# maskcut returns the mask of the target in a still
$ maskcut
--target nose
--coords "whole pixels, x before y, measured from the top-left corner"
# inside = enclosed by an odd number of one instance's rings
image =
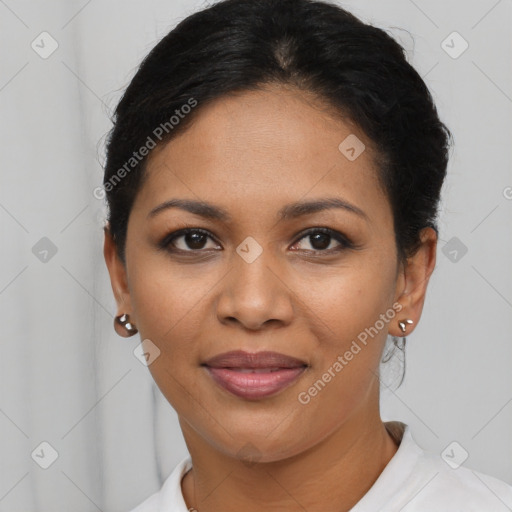
[[[222,287],[217,302],[217,316],[220,322],[225,324],[232,323],[238,324],[249,330],[261,330],[265,325],[284,326],[290,324],[293,318],[294,312],[293,301],[294,303],[293,284],[287,281],[287,274],[270,254],[264,250],[257,259],[249,263],[235,253],[233,259],[231,270],[222,281]]]

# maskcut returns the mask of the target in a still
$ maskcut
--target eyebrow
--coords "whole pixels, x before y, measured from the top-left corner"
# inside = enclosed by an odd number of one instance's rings
[[[289,220],[329,209],[338,208],[353,213],[367,220],[369,219],[365,212],[358,207],[340,198],[334,197],[329,197],[306,201],[298,201],[287,205],[280,209],[278,213],[278,221]],[[208,202],[188,199],[171,199],[157,206],[150,211],[147,217],[149,219],[170,208],[178,208],[207,219],[221,221],[227,223],[232,222],[232,216],[225,210]]]

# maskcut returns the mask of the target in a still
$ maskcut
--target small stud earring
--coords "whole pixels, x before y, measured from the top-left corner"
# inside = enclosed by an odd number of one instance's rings
[[[404,333],[406,332],[406,324],[413,324],[413,321],[409,319],[405,319],[398,322],[398,324],[403,334]]]
[[[114,322],[114,328],[117,334],[122,337],[129,337],[137,333],[138,331],[135,325],[130,322],[128,314],[121,314],[123,315],[116,316]]]

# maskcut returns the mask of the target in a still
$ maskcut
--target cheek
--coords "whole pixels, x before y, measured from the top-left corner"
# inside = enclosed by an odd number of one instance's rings
[[[204,305],[202,301],[212,286],[208,279],[188,279],[185,272],[180,272],[176,264],[172,265],[164,256],[140,252],[133,259],[133,271],[130,275],[130,296],[141,340],[148,339],[157,346],[160,352],[148,368],[156,384],[172,406],[179,411],[189,410],[191,396],[200,396],[200,391],[195,391],[196,382],[191,376],[190,371],[195,362],[195,356],[199,348],[197,344],[202,323],[198,317]]]
[[[321,280],[315,279],[303,283],[300,294],[308,306],[304,312],[309,329],[313,334],[316,345],[311,352],[313,367],[308,383],[322,390],[323,399],[316,402],[328,403],[341,413],[357,404],[365,393],[378,372],[378,368],[389,325],[395,319],[395,312],[392,308],[395,275],[394,262],[381,258],[370,262],[371,257],[365,257],[358,263],[346,268],[339,268],[330,275]]]
[[[368,284],[361,280],[353,280],[348,277],[337,282],[344,287],[332,293],[328,293],[323,296],[324,306],[316,312],[321,313],[322,321],[316,323],[318,329],[315,335],[317,346],[311,352],[313,357],[311,372],[298,391],[296,399],[301,412],[298,421],[304,420],[302,427],[305,437],[309,435],[313,437],[326,435],[362,407],[368,407],[369,396],[377,396],[378,375],[380,359],[387,334],[388,322],[383,321],[380,315],[386,313],[390,306],[383,298],[383,294],[389,294],[384,282]],[[313,425],[309,422],[311,418],[323,419]]]
[[[314,273],[303,272],[295,282],[294,291],[305,306],[303,313],[309,323],[319,330],[317,339],[325,352],[327,346],[334,350],[341,350],[362,331],[374,325],[381,315],[389,309],[393,300],[395,279],[394,262],[368,253],[352,259],[350,264],[331,269],[327,272],[323,269]]]
[[[183,328],[192,327],[194,315],[202,308],[202,301],[207,295],[213,284],[212,279],[205,272],[193,272],[194,265],[184,265],[180,266],[166,259],[165,255],[144,254],[141,250],[133,260],[133,271],[130,275],[130,295],[135,316],[137,320],[137,326],[141,335],[165,343],[169,338],[178,343],[180,338],[175,336],[178,331],[184,336]]]

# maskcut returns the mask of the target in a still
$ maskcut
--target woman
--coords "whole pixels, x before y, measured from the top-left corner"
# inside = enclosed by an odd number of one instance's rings
[[[418,447],[404,423],[381,421],[379,407],[379,367],[389,335],[398,349],[419,323],[429,279],[435,265],[437,236],[436,213],[448,159],[450,132],[439,119],[432,97],[417,72],[407,63],[402,47],[382,30],[369,26],[334,4],[304,0],[225,0],[189,17],[163,38],[144,60],[117,107],[108,145],[104,182],[109,208],[104,253],[118,307],[115,329],[122,336],[140,334],[148,367],[159,388],[175,410],[190,454],[166,480],[161,490],[136,507],[135,512],[166,511],[378,511],[505,510],[512,505],[512,488],[504,482],[459,466],[458,470]]]

